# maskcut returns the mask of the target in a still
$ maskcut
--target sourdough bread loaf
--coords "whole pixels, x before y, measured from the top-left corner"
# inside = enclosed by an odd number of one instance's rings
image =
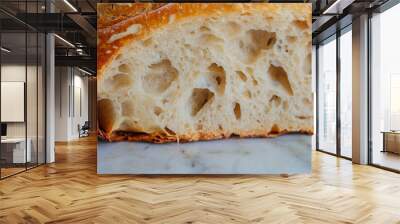
[[[311,88],[311,4],[274,4],[270,3],[212,4],[169,4],[152,7],[151,3],[143,4],[116,5],[108,4],[100,6],[107,16],[113,13],[116,20],[100,20],[98,35],[98,123],[101,136],[112,141],[125,140],[161,143],[175,141],[192,141],[224,138],[232,136],[249,137],[269,137],[291,132],[313,134],[313,96]]]

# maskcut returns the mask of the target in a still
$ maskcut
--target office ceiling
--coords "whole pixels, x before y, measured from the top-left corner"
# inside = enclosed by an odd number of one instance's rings
[[[0,0],[0,24],[2,32],[15,34],[8,34],[5,38],[13,39],[13,43],[9,43],[10,48],[20,49],[25,46],[25,42],[19,38],[17,32],[27,31],[54,32],[77,47],[73,48],[62,40],[56,37],[56,54],[59,58],[60,65],[67,64],[73,61],[74,63],[92,64],[91,69],[95,71],[96,53],[96,33],[97,19],[96,4],[108,2],[133,2],[130,0],[120,0],[116,1],[110,0],[47,0],[50,5],[53,13],[47,13],[45,0],[36,0],[32,1],[20,0]],[[305,2],[312,3],[313,9],[313,40],[317,42],[335,31],[332,27],[336,24],[337,21],[347,16],[353,16],[360,12],[380,5],[389,0],[294,0],[290,1],[274,0],[269,0],[269,2]],[[340,25],[347,25],[344,22]]]

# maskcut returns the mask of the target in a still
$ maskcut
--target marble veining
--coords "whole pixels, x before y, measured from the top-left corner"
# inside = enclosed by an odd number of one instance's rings
[[[237,138],[220,140],[185,143],[154,144],[139,142],[118,142],[114,143],[98,142],[98,164],[97,169],[99,174],[257,174],[306,173],[311,171],[311,136],[298,134],[292,134],[273,138],[255,138],[241,139]]]

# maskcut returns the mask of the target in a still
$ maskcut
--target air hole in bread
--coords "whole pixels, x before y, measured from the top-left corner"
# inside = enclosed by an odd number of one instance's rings
[[[258,82],[253,76],[252,81],[254,86],[257,86],[258,84]]]
[[[241,110],[240,105],[239,103],[235,103],[234,109],[234,113],[237,120],[239,120],[241,117]]]
[[[219,130],[222,131],[224,130],[221,124],[219,124],[218,127]]]
[[[107,79],[105,83],[109,86],[112,91],[119,91],[127,88],[132,86],[133,82],[133,81],[129,75],[120,73],[121,74],[117,74]]]
[[[305,68],[306,69],[304,69],[306,73],[311,74],[312,70],[311,68],[312,60],[312,55],[310,54],[308,54],[306,58],[306,60],[304,64]]]
[[[210,28],[209,28],[206,26],[202,26],[198,29],[202,32],[207,32],[211,31]]]
[[[118,70],[123,73],[129,73],[131,70],[129,66],[130,65],[125,64],[121,64],[120,66],[119,64]]]
[[[251,92],[248,90],[247,90],[243,92],[243,94],[246,98],[251,99],[252,97]]]
[[[276,124],[275,124],[271,127],[270,134],[279,134],[280,130],[279,126]]]
[[[204,34],[199,38],[201,39],[201,43],[202,45],[213,44],[223,43],[224,41],[223,39],[216,36],[217,35],[209,34]]]
[[[272,64],[271,64],[268,70],[268,72],[272,79],[273,80],[279,83],[287,93],[291,96],[293,96],[293,91],[290,84],[287,73],[286,72],[283,68],[279,66],[275,66]]]
[[[304,29],[308,29],[309,27],[309,25],[307,21],[305,20],[296,20],[292,22],[294,23],[293,24],[298,28],[304,30]]]
[[[176,132],[175,132],[169,128],[167,127],[164,128],[164,130],[168,133],[166,134],[175,136],[176,134]]]
[[[195,88],[192,93],[191,100],[191,115],[194,116],[208,103],[211,102],[215,94],[208,89],[206,88]]]
[[[241,26],[237,23],[233,21],[229,21],[226,25],[226,27],[228,34],[233,35],[234,35],[240,32],[241,28]]]
[[[297,116],[295,117],[301,120],[305,120],[311,117],[305,116]]]
[[[282,105],[284,111],[287,111],[289,107],[288,102],[286,101],[284,101]]]
[[[105,132],[105,133],[109,133],[112,131],[114,123],[116,119],[116,111],[115,113],[113,102],[109,99],[102,99],[97,102],[97,108],[99,125],[99,129]]]
[[[218,87],[218,92],[223,93],[224,93],[226,84],[226,74],[225,69],[221,66],[217,65],[216,63],[212,63],[208,68],[209,72],[211,73],[215,80]]]
[[[153,44],[153,39],[151,38],[149,38],[143,41],[143,45],[146,47],[151,46],[149,45]]]
[[[269,102],[272,103],[274,103],[275,107],[276,107],[280,106],[281,102],[281,97],[277,96],[278,95],[274,95],[270,98]]]
[[[296,36],[287,36],[287,39],[288,43],[292,43],[296,42],[297,38]]]
[[[244,43],[241,39],[239,42],[239,46],[243,51],[244,45]]]
[[[133,116],[134,112],[134,103],[130,100],[126,100],[121,103],[121,112],[122,116],[128,116],[126,117]]]
[[[177,69],[173,67],[169,59],[165,59],[160,62],[149,66],[149,73],[144,77],[144,81],[143,86],[145,90],[151,93],[161,93],[165,91],[172,83],[178,77],[178,73]]]
[[[253,75],[254,75],[254,71],[253,68],[249,67],[246,67],[246,69],[247,73],[251,76],[253,85],[256,86],[258,85],[258,81],[255,79]]]
[[[236,73],[242,81],[246,82],[247,80],[247,76],[241,71],[236,71]]]
[[[184,47],[189,50],[192,51],[192,45],[188,44],[184,43],[186,44],[183,44]]]
[[[307,98],[303,98],[303,103],[306,105],[310,105],[313,103]]]
[[[163,112],[162,108],[157,106],[156,107],[155,106],[153,110],[155,115],[158,116]]]
[[[250,38],[250,42],[246,48],[245,48],[247,52],[246,52],[248,56],[248,62],[252,63],[253,62],[259,57],[262,50],[267,50],[272,48],[276,42],[276,33],[274,32],[270,32],[263,30],[250,30],[248,31],[247,32],[247,36],[248,34]]]
[[[203,125],[201,124],[197,124],[196,127],[196,129],[200,131],[201,130],[203,129]]]

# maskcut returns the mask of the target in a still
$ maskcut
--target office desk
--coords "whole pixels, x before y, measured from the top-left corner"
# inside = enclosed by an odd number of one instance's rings
[[[383,148],[382,152],[390,152],[400,154],[400,131],[385,131],[381,132],[383,135]]]
[[[2,152],[1,153],[2,159],[5,159],[7,163],[20,163],[31,162],[31,139],[27,138],[27,143],[26,152],[25,149],[25,138],[4,138],[6,139],[1,139],[1,148]]]

